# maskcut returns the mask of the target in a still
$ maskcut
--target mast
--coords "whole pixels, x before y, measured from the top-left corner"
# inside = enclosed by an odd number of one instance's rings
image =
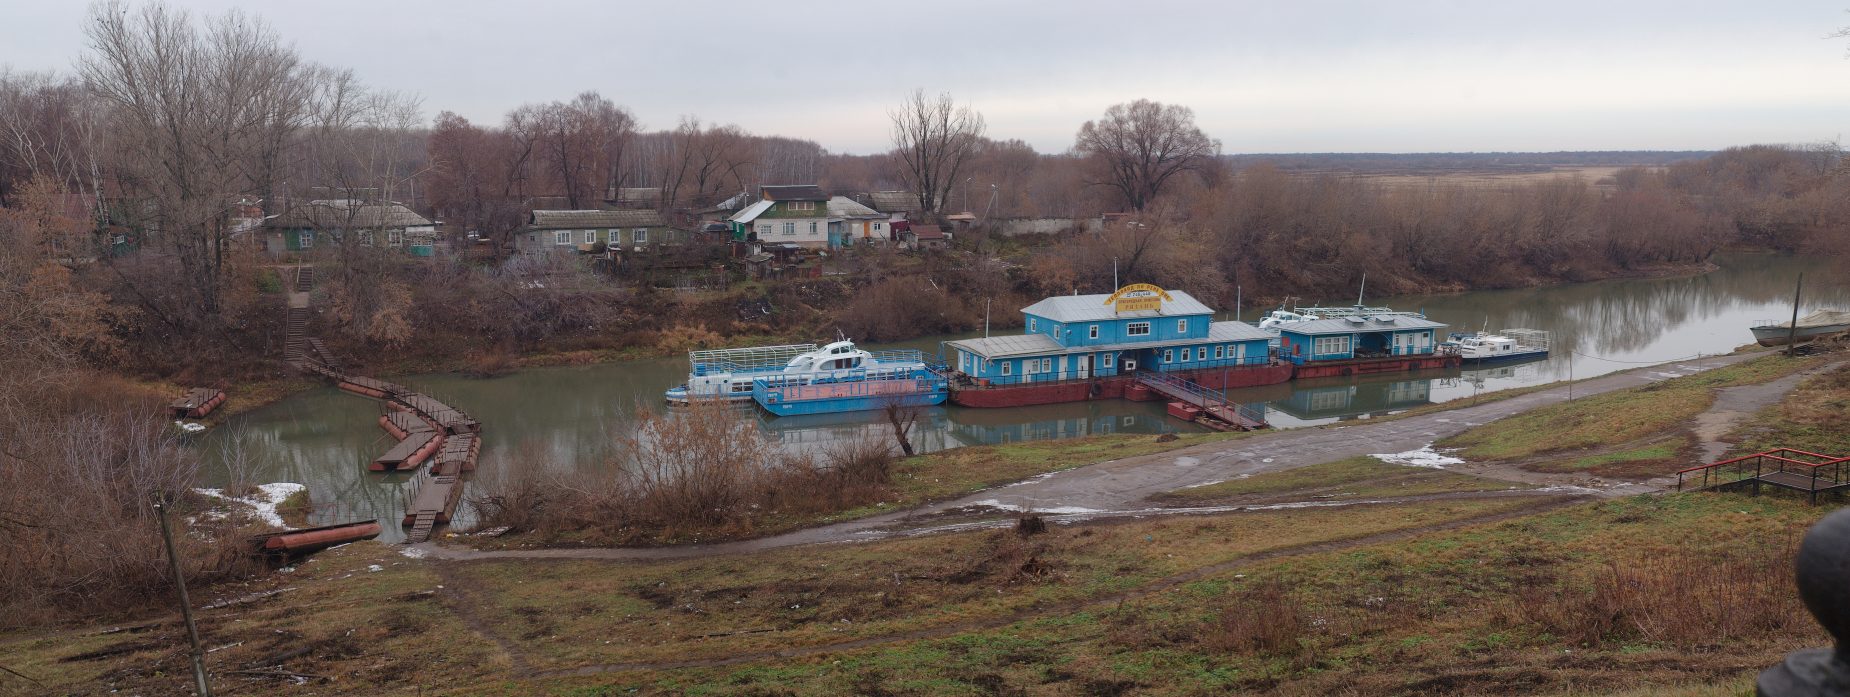
[[[1363,272],[1360,288],[1358,290],[1358,297],[1356,303],[1356,307],[1362,307],[1366,284],[1366,272]]]

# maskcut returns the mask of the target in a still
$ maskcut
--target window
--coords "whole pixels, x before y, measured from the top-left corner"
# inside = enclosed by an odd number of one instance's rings
[[[1165,363],[1171,363],[1174,359],[1173,350],[1166,349],[1163,353],[1162,361]]]
[[[818,233],[818,223],[812,220],[808,225],[808,231],[810,235],[814,235]]]
[[[1099,329],[1098,325],[1089,325],[1088,339],[1098,339],[1099,335]]]
[[[730,390],[734,393],[742,393],[751,392],[753,388],[752,382],[748,381],[735,381],[730,384]]]
[[[1313,348],[1313,354],[1341,354],[1349,352],[1350,336],[1338,336],[1336,337],[1322,337],[1314,339]]]
[[[1052,372],[1052,358],[1043,358],[1040,360],[1041,368],[1041,372]]]
[[[791,211],[811,211],[815,210],[815,202],[811,201],[789,201],[785,203],[785,209]]]
[[[594,230],[587,230],[583,231],[584,244],[594,244],[597,240],[597,232]]]
[[[402,230],[387,230],[387,245],[394,247],[402,247],[405,243],[405,232]],[[369,232],[367,237],[372,237]]]
[[[313,230],[302,230],[299,234],[299,247],[302,249],[308,249],[313,247],[315,238],[315,234]]]
[[[360,241],[362,245],[369,247],[375,245],[375,238],[372,231],[363,231],[360,236]]]
[[[1150,322],[1133,322],[1125,324],[1125,332],[1127,336],[1146,336],[1150,334],[1151,325]]]
[[[1186,334],[1188,330],[1188,319],[1179,319],[1177,322],[1177,332],[1180,334]]]
[[[1102,366],[1103,367],[1108,369],[1113,367],[1115,356],[1116,354],[1108,353],[1103,355]]]
[[[758,232],[760,236],[767,236],[772,234],[772,225],[769,223],[763,223],[758,225]]]
[[[1224,347],[1221,345],[1216,345],[1214,348],[1214,359],[1222,359],[1224,356]]]
[[[632,231],[632,240],[634,244],[640,245],[648,243],[648,230],[645,228],[637,228]]]
[[[621,229],[612,229],[607,231],[607,242],[611,245],[620,245]]]
[[[1031,332],[1037,331],[1037,320],[1031,317],[1028,321],[1028,330]]]
[[[872,229],[877,232],[878,232],[883,230],[883,223],[877,222],[872,224]]]
[[[1001,375],[1006,376],[1011,375],[1012,362],[1008,361],[1001,362]]]
[[[555,244],[560,245],[568,245],[572,243],[572,231],[568,230],[555,231]]]
[[[795,225],[793,222],[785,222],[783,225],[783,235],[788,236],[793,236],[796,234]]]

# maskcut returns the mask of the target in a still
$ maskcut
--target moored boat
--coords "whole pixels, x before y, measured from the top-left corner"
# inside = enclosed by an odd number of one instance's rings
[[[1455,347],[1464,363],[1490,363],[1534,360],[1548,356],[1550,349],[1550,337],[1548,331],[1520,328],[1514,328],[1495,333],[1480,332],[1464,334],[1453,333],[1444,345]]]
[[[1792,321],[1766,320],[1758,323],[1749,329],[1760,346],[1780,346],[1792,341],[1804,342],[1850,331],[1850,312],[1824,310],[1811,313],[1798,319],[1795,330]]]

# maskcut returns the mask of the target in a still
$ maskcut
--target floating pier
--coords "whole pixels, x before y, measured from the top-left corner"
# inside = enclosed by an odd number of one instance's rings
[[[176,418],[203,418],[225,402],[227,398],[223,391],[211,388],[191,388],[168,405],[171,415]]]
[[[1217,430],[1232,430],[1249,431],[1267,427],[1264,416],[1245,406],[1225,399],[1221,394],[1174,375],[1152,372],[1137,373],[1137,386],[1169,400],[1167,410],[1170,415],[1199,423]]]
[[[380,425],[397,443],[367,466],[374,471],[416,471],[407,497],[403,521],[409,544],[427,541],[437,524],[447,524],[461,503],[464,484],[461,474],[474,471],[480,450],[480,423],[466,413],[430,396],[392,382],[347,373],[319,339],[304,337],[306,308],[291,307],[284,358],[303,371],[322,376],[346,392],[382,401],[390,411],[379,418]],[[312,267],[297,271],[297,292],[305,293],[313,287]],[[432,462],[431,466],[418,473],[424,462]]]

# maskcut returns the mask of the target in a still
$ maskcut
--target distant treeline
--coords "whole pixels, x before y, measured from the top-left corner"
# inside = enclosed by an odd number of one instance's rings
[[[1714,156],[1716,151],[1558,151],[1551,152],[1353,153],[1274,153],[1228,154],[1221,159],[1236,170],[1259,164],[1269,164],[1286,171],[1344,171],[1361,174],[1412,170],[1426,172],[1513,170],[1518,171],[1545,171],[1552,167],[1625,166],[1660,166]]]

